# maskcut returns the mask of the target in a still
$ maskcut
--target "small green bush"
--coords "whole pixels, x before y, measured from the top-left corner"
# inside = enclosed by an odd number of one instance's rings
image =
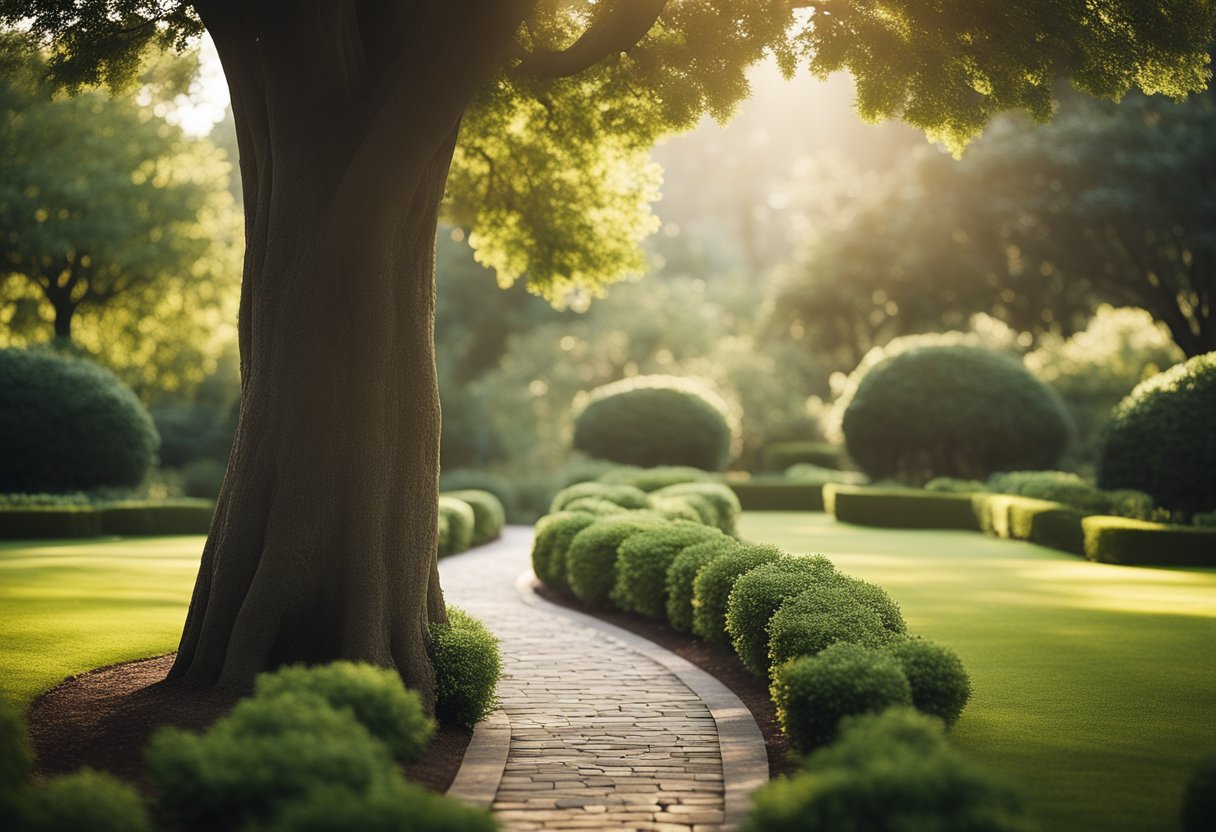
[[[84,768],[74,773],[54,778],[28,791],[24,799],[25,832],[148,832],[154,828],[142,798],[135,790],[113,776]]]
[[[484,490],[467,489],[457,491],[445,492],[442,496],[458,499],[469,505],[474,512],[474,526],[472,538],[472,546],[482,545],[499,537],[505,522],[505,510],[503,504],[493,493]]]
[[[618,548],[615,583],[610,598],[619,608],[653,618],[663,618],[666,612],[667,594],[666,576],[670,565],[685,548],[712,540],[727,538],[722,532],[710,526],[686,524],[680,524],[630,536]]]
[[[210,500],[196,499],[179,499],[175,500],[132,500],[106,504],[99,511],[102,534],[133,536],[197,535],[208,533],[214,511],[214,505]]]
[[[726,628],[735,651],[746,668],[755,675],[767,679],[770,673],[767,628],[769,620],[786,599],[821,585],[830,583],[840,576],[831,561],[821,556],[805,557],[784,557],[776,561],[757,567],[742,575],[736,580],[728,598],[725,620]]]
[[[1139,384],[1114,410],[1100,441],[1097,482],[1103,489],[1133,489],[1149,493],[1159,505],[1188,517],[1194,513],[1216,509],[1216,432],[1212,430],[1212,414],[1216,412],[1216,352],[1193,358]]]
[[[655,512],[670,520],[677,521],[685,521],[704,526],[701,513],[682,497],[659,497],[650,499],[650,510]]]
[[[1007,471],[992,474],[986,483],[990,492],[1023,496],[1068,505],[1088,513],[1104,513],[1109,510],[1110,500],[1105,493],[1076,474],[1058,471]]]
[[[247,832],[400,832],[494,832],[499,826],[487,810],[466,805],[460,801],[442,796],[399,778],[362,794],[342,789],[317,789],[302,800],[285,807],[267,824],[250,827]]]
[[[939,476],[980,479],[997,470],[1050,468],[1057,462],[1071,438],[1072,422],[1060,397],[1013,358],[986,349],[960,345],[920,346],[892,354],[867,369],[843,413],[842,428],[849,454],[872,479],[890,478],[916,485]]]
[[[887,646],[900,635],[885,626],[877,610],[869,604],[844,581],[835,581],[805,591],[786,600],[768,620],[765,630],[767,641],[767,660],[774,670],[792,659],[818,654],[835,643],[844,642],[875,649]]]
[[[693,583],[692,628],[694,633],[709,641],[717,643],[728,643],[729,637],[726,628],[726,614],[730,594],[737,579],[750,570],[775,561],[784,556],[783,552],[775,546],[749,545],[733,550],[714,559],[698,571]]]
[[[692,631],[693,617],[693,586],[698,571],[705,565],[719,556],[743,547],[734,538],[723,536],[684,548],[672,562],[668,569],[665,581],[667,594],[666,611],[668,623],[679,632],[688,633]]]
[[[384,743],[396,759],[406,761],[418,759],[425,750],[435,729],[435,723],[425,712],[420,696],[414,691],[407,689],[396,671],[348,661],[338,661],[329,664],[309,667],[302,665],[287,666],[259,676],[255,684],[255,695],[269,698],[285,693],[306,693],[318,695],[334,708],[348,710],[377,739]]]
[[[0,698],[0,809],[10,802],[16,794],[26,787],[33,769],[33,761],[28,744],[23,723],[16,709]]]
[[[441,516],[446,518],[448,525],[448,533],[445,544],[437,553],[441,557],[466,551],[472,545],[475,523],[475,513],[471,506],[463,501],[449,496],[440,496],[438,500],[438,509]]]
[[[672,522],[657,513],[637,511],[622,515],[603,517],[576,534],[566,553],[566,580],[571,590],[578,599],[591,606],[603,606],[608,603],[616,581],[616,562],[620,545],[632,535],[665,527]]]
[[[717,529],[720,521],[718,508],[712,500],[702,494],[681,494],[677,496],[657,497],[652,496],[651,504],[654,509],[666,503],[680,503],[694,511],[696,521],[703,525],[709,526]]]
[[[843,450],[840,446],[818,441],[787,441],[767,444],[760,451],[761,469],[766,472],[782,472],[796,464],[810,464],[829,469],[841,469],[843,465]]]
[[[349,711],[336,710],[316,694],[285,693],[271,697],[255,697],[243,700],[202,735],[173,728],[161,728],[152,737],[145,750],[148,774],[159,792],[161,806],[192,829],[234,829],[246,820],[271,817],[275,812],[319,787],[342,788],[363,794],[396,773],[386,746],[371,736]]]
[[[594,497],[580,497],[565,504],[561,511],[565,513],[576,512],[591,515],[601,516],[626,513],[632,511],[608,500]]]
[[[971,766],[943,740],[940,722],[899,706],[878,714],[843,719],[838,742],[811,755],[804,772],[770,782],[755,794],[752,809],[743,826],[743,832],[870,832],[874,830],[922,830],[936,832],[1028,832],[1036,828],[1016,794],[998,780]]]
[[[442,469],[440,476],[440,487],[441,493],[455,492],[467,490],[487,491],[494,495],[503,507],[508,522],[522,522],[517,518],[516,487],[513,481],[499,474],[478,469],[467,468],[450,470]]]
[[[979,524],[973,508],[971,494],[928,492],[918,489],[865,487],[830,484],[823,488],[826,509],[842,522],[868,526],[891,528],[948,529],[979,530]]]
[[[568,593],[566,554],[574,536],[598,519],[594,514],[566,511],[543,516],[537,523],[532,552],[533,571],[542,582],[554,590]]]
[[[728,485],[718,482],[699,482],[670,485],[653,492],[654,497],[680,497],[688,499],[692,498],[709,501],[715,509],[715,519],[712,524],[728,535],[735,535],[738,518],[742,509],[738,498]]]
[[[495,692],[501,673],[501,658],[497,640],[482,622],[457,608],[449,606],[447,612],[448,622],[430,626],[430,656],[435,672],[435,715],[440,723],[471,727],[491,712],[496,706]]]
[[[643,509],[649,507],[649,497],[645,492],[632,486],[606,484],[595,482],[574,483],[564,488],[555,495],[549,507],[550,514],[564,510],[567,504],[581,498],[594,498],[607,501],[626,509]]]
[[[686,466],[658,466],[650,468],[644,468],[636,466],[619,466],[601,475],[597,481],[602,483],[630,485],[646,492],[652,492],[673,485],[708,481],[712,481],[713,475],[702,469]]]
[[[594,389],[575,418],[573,446],[593,457],[641,467],[688,466],[710,471],[722,470],[730,458],[733,436],[728,409],[718,396],[707,388],[690,380],[664,376],[642,376],[623,380]]]
[[[855,598],[876,612],[886,629],[898,636],[908,632],[899,606],[883,588],[875,584],[849,576],[841,576],[838,584],[844,588]]]
[[[819,512],[825,509],[823,486],[810,482],[793,481],[782,478],[753,477],[748,480],[729,482],[729,486],[744,510],[751,511],[806,511]]]
[[[841,718],[866,713],[877,713],[891,706],[912,704],[911,688],[899,664],[890,655],[854,644],[839,641],[815,655],[796,659],[776,669],[771,691],[779,722],[796,751],[805,753],[834,740]]]
[[[1183,832],[1212,832],[1216,827],[1216,754],[1210,754],[1200,760],[1193,770],[1184,790],[1181,814]]]
[[[1128,565],[1178,566],[1216,566],[1216,529],[1193,526],[1169,525],[1125,518],[1095,516],[1082,519],[1086,557],[1093,561]]]
[[[971,681],[960,658],[951,649],[923,639],[903,639],[886,648],[901,666],[911,687],[913,704],[919,711],[940,718],[948,725],[954,725],[971,696]]]
[[[40,349],[29,350],[0,348],[0,460],[0,492],[78,491],[102,486],[135,487],[143,480],[154,460],[159,441],[152,419],[135,395],[112,373],[88,361]]]

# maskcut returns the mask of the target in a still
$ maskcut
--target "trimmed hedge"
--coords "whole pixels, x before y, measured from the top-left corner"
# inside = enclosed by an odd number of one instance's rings
[[[572,540],[566,554],[567,569],[566,581],[574,595],[589,606],[603,606],[608,602],[616,582],[616,563],[619,546],[632,535],[662,528],[670,521],[656,513],[639,511],[601,518],[576,534]]]
[[[888,654],[846,642],[837,642],[815,655],[796,659],[776,669],[771,691],[779,723],[798,752],[807,753],[834,740],[840,720],[848,716],[880,712],[892,706],[912,704],[912,691],[906,676],[897,661]]]
[[[570,513],[575,512],[595,516],[602,516],[626,513],[632,510],[624,507],[605,499],[594,497],[579,497],[565,504],[560,513]]]
[[[706,501],[712,505],[715,513],[714,519],[707,524],[713,525],[728,535],[735,535],[737,520],[742,509],[739,499],[731,488],[720,482],[692,482],[667,486],[653,492],[653,497],[678,497],[691,500]]]
[[[166,501],[126,501],[105,505],[100,510],[101,529],[104,534],[131,536],[192,535],[208,533],[214,511],[214,502],[202,499],[181,499]]]
[[[693,623],[693,588],[695,579],[700,569],[719,556],[742,548],[742,544],[727,535],[684,548],[672,562],[667,571],[665,582],[667,596],[666,609],[667,620],[676,631],[687,633],[691,632]]]
[[[725,620],[733,648],[746,668],[759,678],[768,678],[770,669],[767,628],[770,619],[786,599],[831,582],[840,576],[832,562],[823,556],[804,557],[784,557],[774,562],[759,566],[742,575],[735,581],[728,598]]]
[[[731,480],[726,482],[737,498],[743,510],[754,511],[812,511],[817,512],[825,510],[823,486],[815,483],[805,483],[778,478],[764,478],[754,477],[748,480]]]
[[[438,500],[438,510],[442,521],[446,521],[446,535],[444,535],[445,523],[441,522],[438,556],[442,557],[462,552],[470,548],[473,539],[475,523],[475,514],[473,509],[468,503],[453,497],[441,495]]]
[[[408,761],[421,758],[435,730],[435,723],[426,713],[418,693],[405,687],[397,671],[349,661],[337,661],[329,664],[315,666],[291,665],[260,675],[255,682],[255,696],[271,698],[285,693],[305,693],[319,696],[334,708],[350,712],[371,734],[385,744],[396,760]]]
[[[782,472],[793,465],[801,463],[808,463],[825,468],[838,469],[843,468],[843,448],[826,442],[808,441],[771,442],[760,449],[760,463],[762,471],[771,473]]]
[[[695,634],[713,643],[726,643],[730,640],[726,630],[726,614],[730,594],[737,579],[754,568],[776,561],[784,555],[776,546],[756,545],[746,545],[714,559],[698,571],[693,584],[692,617],[692,629]]]
[[[430,625],[430,656],[434,670],[435,715],[440,723],[471,727],[496,708],[496,687],[501,674],[501,657],[497,640],[482,622],[456,607],[447,606],[447,623]]]
[[[503,475],[479,469],[466,468],[462,469],[440,470],[440,493],[450,493],[468,490],[485,491],[494,495],[503,507],[507,520],[513,522],[520,522],[516,502],[516,486],[514,482]]]
[[[826,509],[840,521],[860,525],[890,528],[944,529],[981,530],[972,505],[971,496],[966,494],[927,492],[918,489],[882,488],[830,484],[823,487]]]
[[[1082,519],[1086,557],[1093,561],[1116,564],[1158,566],[1216,566],[1216,529],[1193,526],[1177,526],[1130,519],[1105,516],[1093,516]]]
[[[102,535],[101,514],[90,506],[32,506],[21,508],[0,508],[0,539],[39,539],[93,537]]]
[[[772,668],[778,668],[792,659],[820,653],[834,643],[845,642],[876,649],[889,645],[904,633],[902,616],[888,624],[880,611],[881,605],[871,602],[858,588],[863,582],[851,579],[834,581],[802,592],[785,600],[765,625],[767,657]],[[899,617],[898,608],[888,598],[889,605]]]
[[[446,492],[442,495],[463,501],[472,508],[474,515],[474,524],[471,544],[476,546],[485,544],[499,537],[505,522],[505,509],[499,498],[489,491],[473,489]]]
[[[621,609],[653,618],[662,618],[666,615],[667,595],[667,575],[669,568],[679,554],[688,547],[718,539],[729,538],[713,526],[680,524],[672,527],[643,532],[629,537],[619,546],[616,564],[616,578],[610,599]]]
[[[570,544],[575,536],[598,519],[594,514],[580,512],[565,511],[543,516],[536,524],[531,558],[534,572],[543,583],[559,592],[570,593],[566,576],[567,568],[566,557]]]
[[[586,405],[575,416],[573,447],[593,457],[624,464],[645,467],[664,466],[688,466],[710,471],[723,470],[730,458],[733,432],[726,405],[709,389],[688,379],[665,376],[639,376],[604,385],[590,392]]]
[[[921,712],[940,718],[949,726],[955,723],[969,700],[971,693],[970,678],[961,660],[953,650],[925,639],[901,639],[886,649],[901,666],[911,686],[913,705]]]
[[[653,492],[669,486],[697,482],[713,481],[714,475],[704,470],[695,467],[666,465],[647,468],[629,465],[622,465],[606,472],[596,480],[601,483],[629,485],[647,492]]]
[[[1031,498],[997,494],[977,494],[972,497],[974,509],[982,531],[1004,538],[1026,540],[1059,550],[1084,555],[1084,539],[1081,521],[1087,514],[1079,509],[1061,503]]]
[[[1216,410],[1216,356],[1215,352],[1194,357],[1139,384],[1114,410],[1100,440],[1097,480],[1101,488],[1135,489],[1149,493],[1161,506],[1186,515],[1216,509],[1216,434],[1211,423]]]
[[[649,498],[646,492],[632,486],[624,485],[615,485],[596,482],[581,482],[567,486],[556,494],[550,504],[549,513],[554,513],[565,509],[566,505],[578,499],[587,497],[605,500],[626,509],[634,510],[648,508]]]

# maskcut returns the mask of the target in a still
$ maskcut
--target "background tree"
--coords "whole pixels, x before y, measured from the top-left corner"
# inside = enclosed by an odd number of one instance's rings
[[[1039,0],[1015,5],[953,1],[949,10],[914,2],[819,2],[813,14],[797,14],[789,0],[601,0],[449,0],[442,2],[265,3],[228,0],[97,0],[66,6],[58,0],[0,0],[0,19],[24,22],[57,45],[55,74],[63,83],[125,81],[145,48],[171,45],[206,29],[212,34],[229,83],[241,154],[247,243],[239,329],[243,393],[236,439],[171,680],[195,686],[245,686],[268,664],[342,657],[398,667],[408,685],[427,693],[433,685],[425,645],[427,620],[444,617],[435,558],[439,417],[432,335],[434,239],[444,189],[482,262],[556,300],[638,269],[637,241],[656,224],[647,209],[657,184],[643,153],[663,133],[691,126],[703,112],[723,118],[746,92],[745,67],[774,52],[789,71],[802,59],[818,74],[847,69],[857,77],[860,108],[869,117],[899,116],[957,146],[974,135],[994,112],[1015,107],[1049,115],[1051,78],[1070,74],[1088,91],[1117,97],[1132,86],[1178,94],[1205,85],[1213,9],[1205,0],[1118,0],[1096,8]]]
[[[192,61],[163,62],[142,87],[149,103],[141,105],[132,94],[116,98],[94,89],[73,97],[57,96],[46,80],[44,60],[24,36],[9,33],[0,40],[0,152],[5,160],[0,178],[0,308],[4,308],[5,343],[18,345],[55,339],[70,340],[117,372],[147,398],[155,398],[153,390],[177,390],[201,381],[208,362],[214,363],[217,338],[233,309],[235,218],[224,184],[229,166],[208,143],[190,140],[153,111],[164,106],[163,90],[177,89],[178,75],[191,73]]]

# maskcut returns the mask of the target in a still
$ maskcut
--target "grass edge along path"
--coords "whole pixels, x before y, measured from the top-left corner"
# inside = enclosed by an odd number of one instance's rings
[[[740,537],[797,552],[826,554],[844,572],[880,584],[900,603],[910,630],[956,649],[972,677],[974,696],[951,734],[953,743],[978,764],[1005,776],[1024,796],[1046,832],[1148,832],[1177,829],[1182,790],[1193,766],[1203,755],[1216,752],[1216,571],[1212,569],[1158,569],[1097,564],[1029,543],[988,538],[970,532],[889,530],[846,525],[820,513],[743,513]]]
[[[104,666],[170,652],[178,645],[205,538],[201,535],[172,537],[70,540],[8,541],[0,543],[0,696],[23,711],[35,697],[68,677]]]

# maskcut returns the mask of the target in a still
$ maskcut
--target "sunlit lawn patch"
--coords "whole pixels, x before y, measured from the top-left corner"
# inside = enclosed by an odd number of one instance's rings
[[[988,538],[974,532],[885,530],[837,524],[829,515],[802,513],[744,513],[739,531],[746,540],[776,544],[791,551],[825,553],[845,572],[881,584],[901,605],[910,630],[956,649],[972,677],[974,696],[952,733],[954,743],[972,759],[1003,774],[1019,787],[1047,830],[1174,830],[1186,777],[1200,756],[1216,751],[1216,569],[1155,569],[1097,564],[1028,543]]]
[[[0,696],[23,707],[34,697],[66,677],[102,666],[171,651],[177,647],[204,540],[201,536],[0,543]]]

